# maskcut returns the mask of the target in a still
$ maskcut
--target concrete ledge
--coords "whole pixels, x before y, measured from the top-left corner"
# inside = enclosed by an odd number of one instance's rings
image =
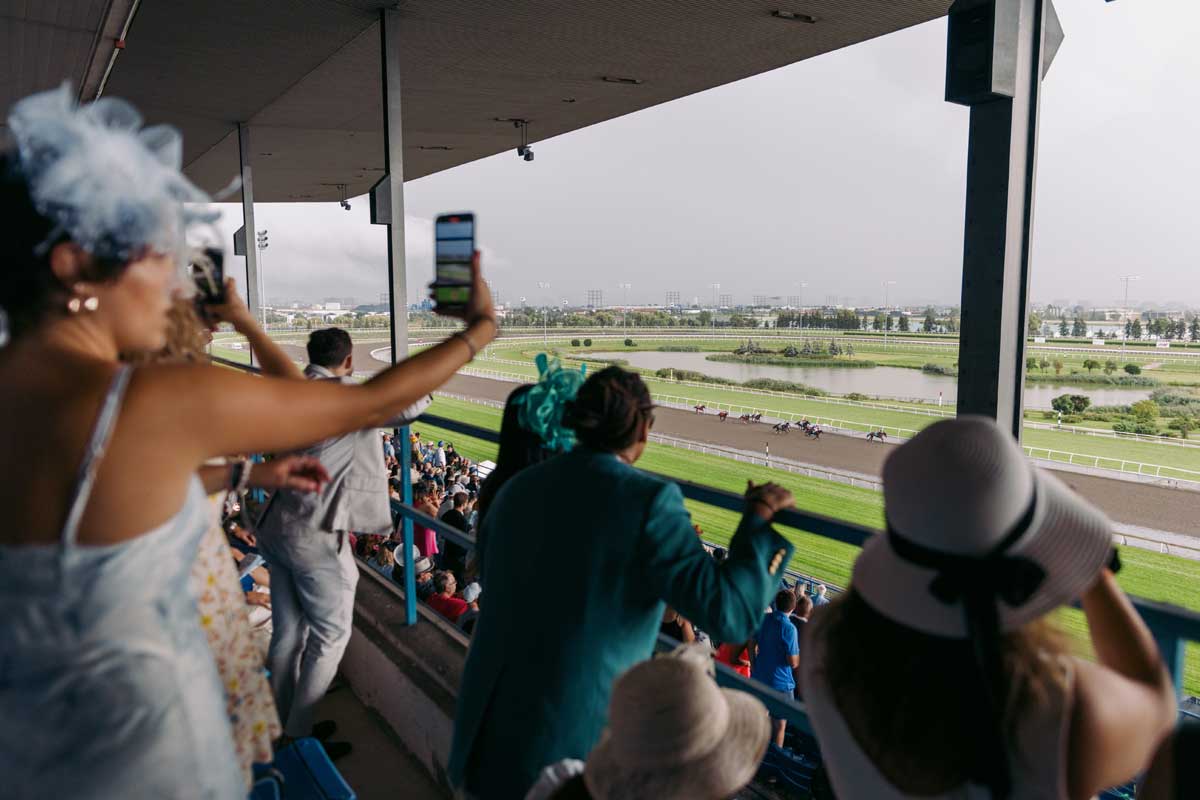
[[[423,606],[418,606],[418,624],[405,626],[405,599],[398,586],[361,562],[355,607],[354,631],[340,669],[359,699],[382,718],[438,785],[450,794],[446,770],[450,750],[458,687],[461,681],[468,645],[466,637],[442,618]]]

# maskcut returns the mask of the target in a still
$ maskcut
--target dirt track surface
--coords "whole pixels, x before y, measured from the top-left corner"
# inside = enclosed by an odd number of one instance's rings
[[[701,415],[688,411],[663,408],[656,412],[655,432],[694,441],[759,452],[768,444],[772,455],[830,468],[880,476],[884,459],[895,445],[869,442],[862,438],[827,434],[814,442],[797,430],[785,435],[774,434],[766,423],[744,424],[732,418],[723,423],[712,413]],[[1197,520],[1200,515],[1200,494],[1130,481],[1106,478],[1064,471],[1055,471],[1056,475],[1079,494],[1100,508],[1115,522],[1200,537]],[[459,375],[451,379],[444,388],[448,392],[476,398],[504,401],[517,384]]]

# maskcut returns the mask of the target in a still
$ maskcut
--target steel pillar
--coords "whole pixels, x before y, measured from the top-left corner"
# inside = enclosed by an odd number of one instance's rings
[[[1025,348],[1041,78],[1045,71],[1046,14],[1054,15],[1048,0],[957,0],[951,8],[948,29],[946,100],[970,106],[970,116],[966,194],[958,390],[958,412],[991,416],[1020,439],[1022,428]]]
[[[241,234],[244,238],[242,242],[246,264],[246,281],[247,303],[253,314],[265,328],[265,319],[260,291],[257,257],[257,250],[255,246],[255,226],[250,141],[250,134],[248,126],[240,121],[237,125],[239,152],[243,222]]]
[[[404,211],[403,162],[400,49],[400,12],[392,8],[380,9],[380,46],[382,73],[382,92],[384,127],[384,176],[371,192],[372,221],[387,226],[391,335],[391,357],[394,364],[408,356],[407,294]],[[415,579],[412,554],[414,533],[411,519],[403,517],[402,562],[405,566],[406,621],[410,626],[417,621]],[[396,431],[397,446],[402,486],[402,501],[411,506],[413,499],[411,476],[411,449],[408,426]]]

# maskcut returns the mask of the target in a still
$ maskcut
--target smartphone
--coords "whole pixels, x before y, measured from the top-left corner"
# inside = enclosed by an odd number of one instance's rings
[[[475,248],[475,215],[471,212],[440,214],[435,221],[435,276],[433,288],[435,312],[461,311],[470,304],[473,284],[472,265]]]
[[[216,247],[202,247],[193,251],[190,267],[191,274],[197,290],[196,302],[198,306],[223,304],[227,301],[223,268],[223,249]]]

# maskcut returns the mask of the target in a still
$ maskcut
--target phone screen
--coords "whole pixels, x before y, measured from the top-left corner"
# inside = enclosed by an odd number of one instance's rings
[[[475,249],[475,221],[473,213],[440,214],[435,221],[435,277],[433,293],[435,302],[439,308],[466,306],[470,302],[472,282],[472,262]]]
[[[197,301],[202,304],[223,304],[227,300],[225,291],[223,265],[223,252],[220,248],[204,247],[193,252],[191,263],[192,276],[197,290]]]

